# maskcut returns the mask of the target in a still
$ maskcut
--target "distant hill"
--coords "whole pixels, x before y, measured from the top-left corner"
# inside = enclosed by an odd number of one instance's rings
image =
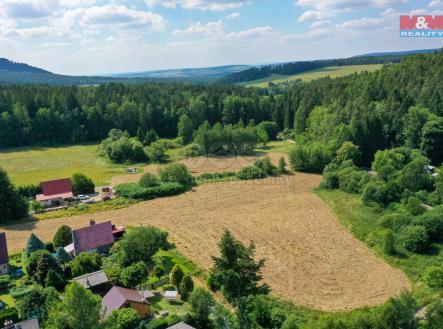
[[[111,75],[112,77],[127,78],[155,78],[178,79],[182,79],[196,81],[208,81],[221,78],[230,74],[246,70],[251,67],[247,65],[226,65],[228,66],[223,66],[203,68],[194,68],[174,69],[154,71],[148,71],[127,73],[115,74]]]
[[[436,49],[432,49],[412,50],[407,51],[391,52],[386,52],[370,53],[362,55],[354,56],[357,57],[378,56],[401,56],[417,54],[422,54],[435,53],[441,50],[437,48]]]
[[[29,73],[38,74],[52,74],[51,72],[22,63],[17,63],[9,60],[5,58],[0,58],[0,72],[4,71],[11,72]]]
[[[254,82],[258,80],[262,81],[275,75],[282,76],[290,76],[327,67],[345,66],[354,65],[370,65],[377,64],[398,63],[402,61],[406,56],[414,54],[431,53],[439,51],[439,49],[431,49],[427,50],[417,50],[398,52],[374,53],[365,55],[361,55],[348,58],[305,61],[301,61],[281,63],[252,67],[246,70],[231,74],[221,79],[221,83],[245,83]]]

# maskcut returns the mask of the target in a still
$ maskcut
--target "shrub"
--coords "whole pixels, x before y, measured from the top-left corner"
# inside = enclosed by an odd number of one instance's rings
[[[428,267],[425,272],[423,278],[425,283],[429,286],[433,288],[439,289],[443,288],[443,267],[437,266],[431,266],[433,267]]]
[[[19,319],[18,312],[16,308],[12,308],[12,307],[0,311],[0,324],[2,324],[2,325],[7,321],[12,321],[12,323],[16,323]]]
[[[141,177],[139,181],[139,185],[143,187],[147,188],[160,185],[159,184],[159,180],[157,176],[153,174],[149,173],[144,173]]]
[[[197,178],[200,180],[214,180],[228,178],[237,176],[235,172],[216,172],[214,173],[204,173]]]
[[[335,189],[339,187],[339,178],[337,173],[335,172],[328,172],[324,174],[321,183],[321,188],[328,189]]]
[[[179,288],[184,275],[184,274],[181,268],[177,263],[173,268],[170,275],[170,283],[176,287],[177,288]]]
[[[126,198],[133,199],[148,200],[160,197],[175,195],[179,194],[187,190],[189,187],[178,183],[165,183],[158,186],[147,188],[142,187],[138,184],[132,183],[127,184],[121,184],[116,187],[117,194],[121,196]]]
[[[320,143],[311,143],[313,144],[301,145],[297,145],[290,151],[289,156],[290,162],[293,170],[298,171],[321,173],[325,167],[331,160],[331,155],[329,151],[325,145]]]
[[[122,308],[117,310],[113,310],[105,322],[105,328],[108,328],[107,324],[109,324],[109,328],[128,329],[132,329],[137,328],[140,321],[137,311],[131,308]]]
[[[284,157],[281,157],[279,160],[278,170],[280,174],[283,174],[287,172],[286,167],[286,162]]]
[[[420,252],[424,250],[428,247],[429,242],[429,238],[425,227],[421,226],[417,226],[411,225],[413,226],[408,226],[404,227],[401,231],[400,240],[404,248],[410,251],[415,252]]]
[[[71,267],[72,275],[75,277],[94,272],[99,270],[102,264],[100,256],[96,252],[92,253],[82,253],[74,258],[74,259],[71,263]]]
[[[61,225],[58,229],[55,234],[53,239],[53,243],[55,248],[64,247],[72,243],[72,230],[69,226],[65,225]]]
[[[42,193],[41,185],[39,184],[30,184],[26,185],[18,186],[17,189],[18,193],[25,198],[35,198],[36,195]]]
[[[1,276],[0,277],[0,291],[5,290],[8,288],[11,283],[11,280],[9,276],[5,275]]]
[[[167,158],[166,151],[164,147],[158,142],[154,142],[144,149],[145,152],[150,162],[161,163],[162,163],[166,162]]]
[[[266,158],[260,159],[255,161],[254,166],[255,166],[261,169],[267,175],[276,175],[277,171],[277,169],[272,163],[270,158],[268,157],[264,157]]]
[[[255,166],[247,166],[249,167],[244,167],[237,173],[237,177],[242,180],[246,180],[261,179],[266,177],[267,176],[265,172],[261,169]]]
[[[120,277],[120,281],[123,285],[125,287],[130,288],[134,288],[140,284],[143,280],[147,278],[147,270],[146,265],[142,262],[137,262],[125,268],[121,271]]]
[[[395,240],[392,231],[388,231],[385,235],[383,241],[383,249],[385,253],[389,255],[393,255],[395,252]]]
[[[59,273],[62,272],[57,262],[53,256],[46,250],[39,250],[32,253],[29,258],[27,266],[27,271],[29,275],[35,278],[38,283],[43,284],[47,275],[50,270],[53,270]]]
[[[372,206],[372,205],[387,206],[391,201],[395,200],[398,196],[398,188],[395,184],[385,183],[380,180],[371,180],[364,188],[362,198],[362,200],[365,205]]]
[[[424,226],[426,229],[428,234],[431,241],[443,241],[443,215],[440,210],[440,209],[436,208],[432,210],[425,213],[421,216],[415,219],[414,220],[414,224]]]
[[[72,185],[72,190],[74,195],[85,194],[91,194],[95,192],[95,186],[92,180],[84,175],[85,174],[77,173],[71,177]]]
[[[154,276],[158,278],[162,277],[165,273],[165,270],[163,266],[157,264],[157,265],[154,266],[153,271]]]
[[[298,329],[299,327],[299,320],[296,316],[292,315],[290,315],[284,322],[281,328],[282,329]]]
[[[44,250],[46,249],[46,245],[33,233],[32,232],[30,236],[28,239],[27,244],[25,249],[27,254],[29,255],[34,252],[38,250]]]
[[[379,223],[379,225],[385,228],[389,228],[395,231],[399,230],[403,227],[411,224],[412,220],[412,216],[402,213],[389,213],[380,218]]]
[[[426,210],[421,204],[421,202],[419,198],[412,196],[408,198],[405,206],[408,211],[413,215],[416,216],[422,214]]]
[[[65,279],[58,273],[51,269],[52,270],[49,270],[45,279],[45,286],[48,287],[52,287],[56,289],[57,291],[61,291],[65,288],[66,283]]]
[[[361,153],[358,146],[357,146],[351,142],[347,141],[342,144],[342,145],[337,151],[335,161],[340,164],[346,161],[351,160],[354,164],[358,164],[360,162],[361,158]]]
[[[199,144],[193,143],[190,144],[182,148],[179,153],[180,153],[180,155],[186,158],[199,156],[203,154],[203,152]]]
[[[172,183],[178,183],[186,186],[190,186],[195,184],[194,178],[189,172],[187,168],[184,164],[174,163],[169,165],[160,171],[159,176],[160,174],[160,178],[163,182]]]
[[[45,249],[51,253],[54,253],[55,249],[54,250],[54,246],[52,242],[46,242],[45,245]]]

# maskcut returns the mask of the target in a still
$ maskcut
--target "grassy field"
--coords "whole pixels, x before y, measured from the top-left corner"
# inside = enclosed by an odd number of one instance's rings
[[[329,77],[334,78],[349,75],[355,73],[359,73],[365,71],[372,72],[381,68],[383,64],[373,64],[371,65],[357,65],[343,66],[327,67],[314,70],[290,76],[280,75],[273,75],[269,77],[245,83],[242,84],[246,86],[259,87],[267,87],[269,82],[277,83],[283,83],[289,81],[300,80],[305,81],[309,81],[329,76]]]
[[[125,165],[118,165],[112,164],[98,154],[97,148],[99,144],[87,144],[83,145],[54,147],[31,147],[10,149],[0,151],[0,166],[7,171],[14,184],[19,185],[38,183],[42,181],[68,177],[77,172],[81,172],[92,178],[97,186],[108,184],[112,176],[124,173]]]

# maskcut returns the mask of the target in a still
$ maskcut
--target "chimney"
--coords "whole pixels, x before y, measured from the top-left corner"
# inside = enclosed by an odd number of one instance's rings
[[[95,220],[90,220],[90,226],[92,226],[96,224]]]

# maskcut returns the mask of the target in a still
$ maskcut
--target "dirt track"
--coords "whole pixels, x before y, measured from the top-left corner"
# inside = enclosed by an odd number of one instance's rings
[[[76,227],[87,225],[90,219],[101,221],[110,220],[119,225],[145,225],[150,224],[167,229],[172,240],[183,254],[206,268],[212,265],[211,256],[217,254],[217,244],[224,228],[231,230],[237,238],[245,242],[252,240],[256,243],[258,257],[266,257],[266,266],[264,270],[264,279],[271,287],[274,294],[298,304],[329,311],[339,311],[383,303],[390,297],[399,293],[401,289],[411,287],[402,271],[394,269],[378,258],[364,244],[357,240],[340,225],[326,205],[311,190],[319,185],[320,176],[297,173],[293,176],[267,180],[203,185],[183,195],[139,203],[129,208],[94,214],[13,226],[6,229],[10,250],[22,248],[31,230],[45,240],[51,239],[57,227],[63,223]]]

